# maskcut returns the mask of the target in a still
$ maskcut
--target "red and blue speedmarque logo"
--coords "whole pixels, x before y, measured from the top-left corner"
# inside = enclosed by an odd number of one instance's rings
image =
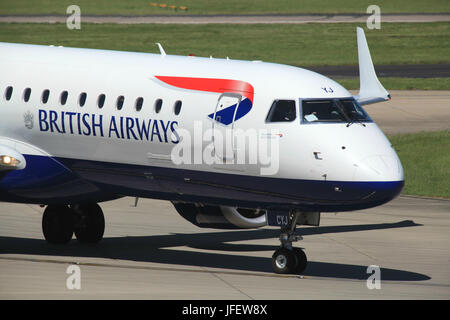
[[[228,125],[246,115],[252,109],[254,94],[254,89],[252,85],[244,81],[228,79],[202,78],[183,77],[165,76],[154,76],[159,80],[169,85],[184,89],[220,93],[233,93],[242,95],[243,97],[239,105],[235,104],[225,108],[217,112],[209,114],[208,117],[225,125]]]

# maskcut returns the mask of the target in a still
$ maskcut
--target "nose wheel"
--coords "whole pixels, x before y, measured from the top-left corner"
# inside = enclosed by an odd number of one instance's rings
[[[302,249],[298,248],[293,248],[292,251],[286,248],[280,248],[275,251],[272,257],[272,266],[275,273],[282,274],[298,274],[302,273],[305,269],[307,264],[307,259],[306,255]]]
[[[275,273],[282,274],[298,274],[303,272],[307,265],[307,257],[303,250],[299,248],[292,247],[292,242],[303,239],[300,235],[295,235],[295,231],[299,212],[295,212],[289,215],[289,222],[287,226],[283,228],[280,237],[281,247],[275,251],[272,257],[272,266]]]
[[[306,268],[307,264],[307,257],[304,251],[300,248],[293,248],[293,251],[296,258],[296,265],[294,269],[294,273],[298,273],[299,274],[303,272]]]

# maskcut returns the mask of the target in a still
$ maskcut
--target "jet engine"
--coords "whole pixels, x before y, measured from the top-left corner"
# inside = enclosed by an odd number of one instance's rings
[[[229,229],[241,229],[258,228],[267,225],[266,214],[266,210],[241,208],[225,206],[215,206],[199,204],[189,203],[173,202],[174,207],[181,216],[198,227],[206,228]]]

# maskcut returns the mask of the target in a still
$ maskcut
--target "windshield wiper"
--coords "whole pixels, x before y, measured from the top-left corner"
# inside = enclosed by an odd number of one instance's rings
[[[351,122],[347,124],[347,128],[348,127],[355,122],[355,121],[359,123],[363,126],[366,127],[366,125],[360,120],[356,118],[356,120],[353,116]]]
[[[337,107],[340,111],[342,115],[343,115],[345,119],[348,123],[347,122],[347,127],[353,123],[353,122],[350,118],[346,113],[340,101],[338,100],[334,100],[334,102]]]
[[[359,123],[363,126],[366,127],[366,125],[358,119],[352,118],[352,119],[349,123],[348,122],[346,126],[348,127],[355,122],[355,121]]]
[[[363,126],[365,127],[367,126],[358,119],[352,116],[351,118],[345,111],[345,109],[341,102],[339,100],[335,100],[336,105],[344,116],[348,122],[346,126],[347,127],[348,127],[355,122],[355,121],[359,123]]]

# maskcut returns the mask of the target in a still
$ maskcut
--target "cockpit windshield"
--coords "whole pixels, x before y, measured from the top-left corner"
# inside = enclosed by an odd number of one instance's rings
[[[306,100],[302,100],[302,123],[327,122],[345,122],[350,124],[354,122],[372,122],[370,117],[358,103],[354,98],[343,98],[341,99],[326,99]]]

